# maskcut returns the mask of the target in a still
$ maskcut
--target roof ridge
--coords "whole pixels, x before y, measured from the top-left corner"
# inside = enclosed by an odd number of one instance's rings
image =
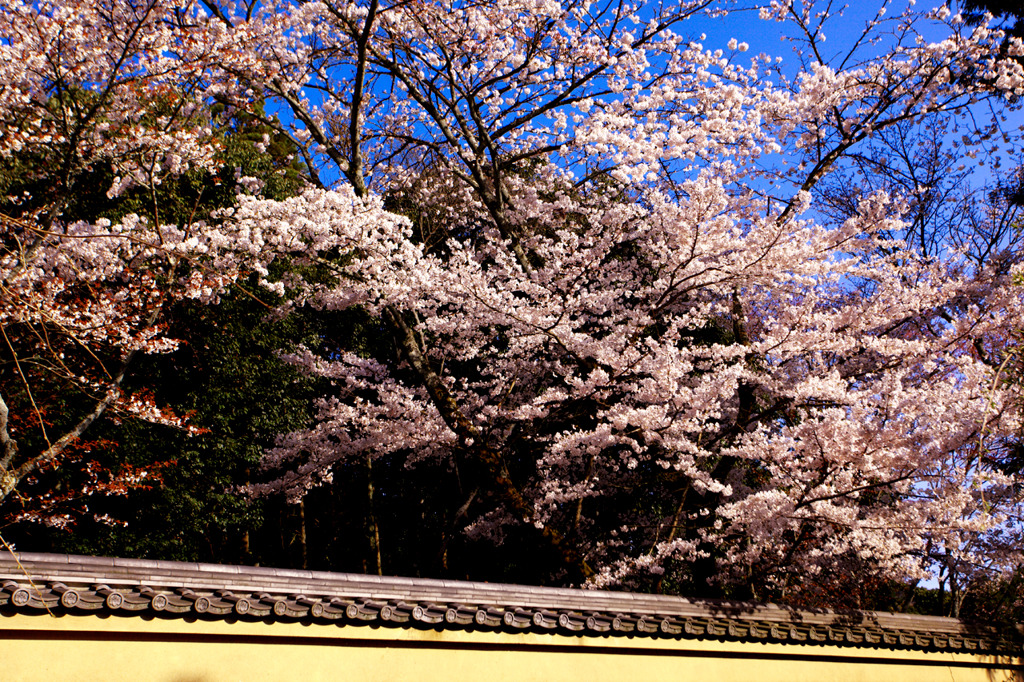
[[[625,633],[658,636],[753,640],[937,650],[1020,654],[1024,649],[1021,632],[1002,632],[991,627],[943,617],[866,611],[799,610],[772,604],[710,600],[694,600],[676,596],[421,578],[408,578],[190,562],[18,552],[16,558],[0,553],[0,610],[62,609],[72,611],[161,611],[172,614],[280,619],[344,620],[349,623],[407,623],[417,627],[557,631],[581,634]]]

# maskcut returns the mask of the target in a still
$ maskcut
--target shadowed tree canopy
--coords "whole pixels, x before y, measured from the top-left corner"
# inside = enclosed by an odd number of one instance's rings
[[[1024,7],[1016,0],[965,0],[964,8],[968,13],[969,20],[975,23],[979,23],[986,12],[999,19],[1005,19],[1013,22],[1010,27],[1010,34],[1017,37],[1024,37]]]

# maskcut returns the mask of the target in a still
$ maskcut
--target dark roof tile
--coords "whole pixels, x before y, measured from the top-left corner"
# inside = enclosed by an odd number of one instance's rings
[[[316,620],[354,624],[379,623],[438,628],[468,628],[592,635],[626,634],[656,637],[788,642],[804,644],[1009,654],[1020,655],[1024,649],[1021,631],[1004,632],[947,618],[872,612],[797,611],[768,604],[689,600],[670,596],[349,574],[198,563],[21,553],[16,561],[9,555],[0,555],[0,606],[4,611],[63,610],[178,614],[217,618]]]

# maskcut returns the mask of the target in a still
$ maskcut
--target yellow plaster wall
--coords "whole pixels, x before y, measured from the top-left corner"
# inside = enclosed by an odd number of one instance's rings
[[[580,680],[603,682],[641,681],[788,682],[866,681],[1023,682],[1021,659],[998,661],[979,656],[813,646],[618,637],[571,637],[556,635],[426,630],[322,624],[236,622],[79,615],[0,615],[0,682],[106,681],[113,682],[175,682],[286,681],[307,682],[462,681],[512,682]]]

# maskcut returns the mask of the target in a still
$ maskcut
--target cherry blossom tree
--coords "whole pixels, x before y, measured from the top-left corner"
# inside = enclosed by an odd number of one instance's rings
[[[761,9],[763,20],[785,23],[802,48],[795,74],[766,55],[748,56],[738,39],[717,50],[688,35],[688,19],[721,9],[700,3],[666,6],[512,3],[476,5],[367,3],[275,6],[272,20],[215,10],[225,27],[274,52],[257,66],[232,63],[233,86],[275,97],[291,115],[290,129],[326,178],[289,208],[253,199],[231,216],[238,224],[351,223],[350,206],[378,215],[387,204],[408,214],[383,232],[351,232],[335,283],[306,291],[312,306],[360,306],[392,327],[395,352],[378,356],[295,354],[294,363],[336,382],[338,392],[322,399],[318,424],[283,438],[265,462],[281,476],[260,490],[287,489],[296,497],[331,476],[334,463],[365,456],[444,461],[471,479],[462,508],[469,534],[498,541],[511,525],[531,525],[562,561],[563,579],[605,584],[671,570],[683,584],[743,580],[754,571],[778,594],[793,581],[849,558],[888,576],[919,576],[940,544],[971,567],[1012,566],[1019,499],[1013,479],[999,464],[1017,427],[1012,387],[1000,381],[998,366],[1013,347],[1021,313],[1014,252],[978,263],[947,241],[927,253],[903,238],[914,196],[866,190],[842,221],[817,208],[813,191],[859,149],[891,130],[962,116],[983,99],[1001,108],[1021,91],[1020,65],[999,55],[1001,33],[967,27],[947,10],[886,16],[883,7],[846,52],[825,52],[828,12],[788,2]],[[979,144],[999,131],[986,123],[956,130]],[[991,86],[968,86],[960,75],[981,69]]]
[[[164,352],[175,345],[161,334],[161,311],[182,296],[210,301],[234,273],[212,271],[200,262],[204,215],[195,215],[198,201],[177,225],[170,222],[165,187],[188,172],[218,171],[219,146],[203,85],[203,53],[181,58],[191,35],[182,21],[189,9],[157,2],[110,2],[10,2],[0,9],[0,166],[4,196],[0,202],[0,377],[0,502],[27,480],[99,448],[85,437],[92,425],[105,416],[140,418],[188,429],[184,421],[154,403],[151,391],[124,391],[124,379],[138,353]],[[57,524],[69,520],[55,503],[92,492],[118,493],[136,485],[145,485],[155,469],[125,467],[119,472],[107,471],[89,459],[79,489],[40,496],[22,505],[23,514]]]
[[[665,4],[505,0],[483,3],[208,2],[174,9],[152,3],[152,23],[168,36],[147,61],[132,58],[126,91],[109,105],[165,107],[164,99],[143,96],[149,83],[188,101],[215,101],[242,110],[267,101],[265,123],[292,137],[310,169],[309,187],[283,202],[261,197],[255,185],[232,208],[177,227],[139,216],[116,225],[61,226],[61,247],[38,263],[76,253],[62,236],[79,229],[117,233],[115,266],[153,276],[140,290],[210,299],[238,273],[252,272],[295,305],[363,311],[388,329],[393,347],[358,353],[342,344],[290,353],[291,363],[334,384],[310,428],[285,435],[265,459],[269,479],[251,492],[285,491],[297,500],[349,461],[383,459],[449,467],[463,484],[456,515],[468,535],[491,543],[527,528],[552,562],[547,579],[596,585],[670,579],[678,590],[749,582],[756,597],[791,595],[808,575],[828,581],[839,564],[897,579],[923,576],[938,555],[955,558],[961,576],[1019,564],[1020,480],[1004,465],[1019,430],[1017,387],[1000,372],[1015,348],[1021,317],[1018,252],[999,239],[984,259],[941,237],[924,250],[906,236],[923,192],[856,180],[862,190],[840,216],[818,190],[891,132],[957,122],[965,156],[989,155],[990,142],[1008,131],[975,115],[984,106],[1011,113],[1024,87],[1020,43],[949,12],[883,7],[844,46],[824,41],[837,17],[824,8],[781,0],[760,8],[760,18],[798,47],[794,63],[750,52],[741,35],[718,46],[699,34],[713,21],[728,21],[728,7],[696,0]],[[95,144],[124,181],[146,186],[176,165],[130,147],[144,135],[132,135],[126,148]],[[153,323],[119,306],[107,318],[134,332],[102,336],[125,354],[153,339]],[[176,163],[204,164],[202,135]],[[183,108],[173,123],[194,134],[196,109]],[[37,267],[24,281],[32,292],[49,280]],[[47,236],[58,225],[59,211],[40,212]],[[175,131],[157,112],[133,120]],[[88,93],[108,92],[91,84],[119,80],[95,76],[80,81]],[[111,114],[82,129],[105,136]],[[275,280],[270,265],[281,257],[293,266]],[[95,278],[131,290],[114,270]],[[61,310],[67,303],[51,296],[39,310]],[[13,103],[10,129],[28,126]],[[52,112],[52,96],[37,97],[34,108]],[[45,139],[44,129],[26,128],[25,139]],[[36,20],[46,14],[27,4],[22,11]]]

